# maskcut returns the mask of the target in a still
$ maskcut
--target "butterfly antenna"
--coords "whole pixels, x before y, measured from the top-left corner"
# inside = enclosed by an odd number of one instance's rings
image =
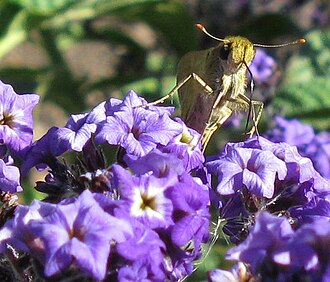
[[[295,41],[282,44],[266,45],[268,44],[252,44],[255,46],[253,47],[270,48],[277,48],[289,46],[291,45],[304,44],[308,41],[305,40],[307,39],[301,38],[297,40],[295,40]]]
[[[213,39],[214,39],[218,41],[224,42],[228,42],[227,40],[216,37],[209,33],[203,25],[199,23],[195,24],[196,27],[207,35]]]

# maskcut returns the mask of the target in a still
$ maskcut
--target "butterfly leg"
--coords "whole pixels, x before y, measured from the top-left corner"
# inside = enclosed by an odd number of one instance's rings
[[[207,124],[203,132],[201,140],[202,140],[202,151],[204,154],[207,145],[210,139],[213,134],[218,128],[219,126],[216,124],[211,124],[213,125]]]
[[[153,102],[148,103],[144,105],[141,106],[145,107],[152,106],[159,104],[164,103],[164,101],[172,97],[175,93],[177,91],[186,83],[191,79],[195,80],[197,82],[210,94],[214,93],[213,92],[213,89],[208,85],[207,84],[201,77],[194,73],[192,73],[180,81],[168,94],[161,98]]]
[[[255,132],[258,136],[259,134],[258,129],[257,127],[259,123],[262,113],[264,105],[263,102],[259,101],[251,100],[252,108],[253,128],[252,126],[251,130],[246,134],[251,138]],[[257,112],[256,110],[257,107]]]
[[[204,152],[209,141],[211,137],[216,130],[223,125],[223,124],[231,115],[233,111],[226,105],[221,106],[223,107],[213,109],[210,116],[208,123],[207,123],[202,135],[202,139],[203,151]],[[216,117],[216,119],[213,118]]]
[[[243,110],[249,110],[248,121],[251,113],[252,115],[253,125],[251,129],[251,130],[246,133],[250,137],[252,137],[255,132],[258,136],[259,134],[258,129],[257,127],[261,117],[264,105],[261,101],[252,100],[243,94],[239,94],[239,96],[233,102],[237,104],[237,108]],[[248,127],[248,123],[247,121],[247,125]]]

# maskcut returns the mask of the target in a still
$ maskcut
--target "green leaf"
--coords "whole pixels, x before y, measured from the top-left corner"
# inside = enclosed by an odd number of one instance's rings
[[[0,69],[0,77],[8,76],[11,77],[11,76],[16,78],[17,79],[26,79],[26,80],[30,79],[34,79],[38,76],[44,73],[46,73],[45,72],[47,68],[39,68],[35,69],[26,67],[18,67],[20,68],[14,67],[6,67]]]
[[[81,0],[49,0],[51,1],[45,0],[11,0],[12,3],[15,3],[19,5],[23,8],[27,10],[31,13],[39,14],[43,15],[48,14],[52,14],[60,10],[68,7],[73,4],[81,2]]]
[[[91,20],[104,15],[109,15],[118,11],[125,10],[133,7],[137,7],[139,9],[144,9],[145,6],[153,3],[166,2],[168,1],[164,0],[101,0],[79,0],[81,1],[73,0],[67,0],[71,2],[66,4],[68,5],[62,7],[61,14],[57,11],[56,15],[48,20],[42,27],[51,27],[55,28],[64,27],[69,23],[73,21],[82,21]]]
[[[19,12],[14,16],[7,29],[7,31],[0,39],[0,59],[2,58],[10,51],[15,47],[26,40],[27,36],[27,31],[25,27],[27,22],[28,15],[24,10]]]
[[[1,14],[0,21],[0,25],[1,27],[0,32],[0,36],[2,36],[7,33],[8,28],[16,15],[16,14],[20,12],[21,8],[17,5],[10,3],[9,3],[6,1],[0,1],[0,16]]]
[[[19,68],[15,67],[6,67],[0,69],[0,79],[9,83],[15,86],[15,90],[19,93],[35,92],[34,91],[36,86],[39,81],[37,80],[45,74],[48,69],[46,68],[39,68],[35,69],[24,67]]]
[[[167,0],[94,0],[95,4],[97,8],[100,12],[107,12],[105,13],[111,12],[115,12],[128,9],[134,7],[140,7],[147,4],[164,3],[169,1]]]

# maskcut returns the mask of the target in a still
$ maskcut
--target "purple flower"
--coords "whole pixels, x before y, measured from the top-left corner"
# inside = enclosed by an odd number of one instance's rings
[[[172,200],[174,209],[173,213],[174,223],[175,223],[171,228],[171,238],[173,243],[181,247],[187,244],[190,240],[194,240],[194,246],[197,251],[199,250],[199,246],[201,242],[206,242],[209,237],[209,218],[210,216],[208,208],[209,202],[209,194],[207,190],[199,184],[188,174],[185,174],[180,177],[180,182],[172,187],[167,191],[168,197]]]
[[[165,196],[165,193],[168,188],[177,183],[177,176],[174,172],[170,173],[164,178],[158,178],[152,175],[148,176],[143,175],[138,177],[136,176],[132,176],[129,172],[118,165],[114,165],[112,168],[114,175],[113,177],[114,185],[118,190],[122,199],[127,203],[127,211],[131,217],[135,218],[141,222],[152,228],[166,227],[172,224],[172,214],[173,206],[171,200]]]
[[[14,193],[23,191],[22,187],[20,185],[20,174],[19,169],[15,166],[11,165],[7,165],[1,158],[0,161],[0,190],[11,193]]]
[[[132,169],[134,173],[140,175],[152,172],[153,175],[157,177],[164,177],[168,174],[170,170],[175,170],[178,175],[180,175],[185,171],[183,166],[183,162],[174,155],[169,153],[164,153],[156,149],[141,157],[130,155],[125,155],[124,160],[131,170]]]
[[[140,282],[153,282],[151,281],[159,282],[164,281],[165,277],[155,278],[149,267],[144,260],[136,260],[130,265],[124,266],[119,269],[118,274],[118,281],[125,282],[139,281]]]
[[[121,101],[117,99],[112,98],[107,102],[109,103],[103,102],[102,102],[93,108],[88,114],[85,121],[88,124],[97,124],[105,120],[106,118],[106,112],[109,111],[111,110],[109,109],[114,109],[116,105],[120,103]]]
[[[31,223],[35,220],[41,220],[48,215],[54,211],[55,205],[34,200],[30,206],[21,205],[16,208],[14,218],[6,222],[5,226],[0,230],[0,249],[3,253],[6,249],[6,245],[9,244],[17,249],[15,250],[23,251],[34,250],[35,255],[43,250],[43,246],[38,241],[30,229]]]
[[[233,266],[229,271],[218,269],[209,270],[208,273],[208,281],[211,282],[233,282],[244,281],[248,281],[252,278],[246,267],[246,265],[241,262],[239,262]]]
[[[59,128],[56,133],[58,141],[66,150],[82,151],[83,147],[91,137],[92,133],[96,132],[97,124],[90,124],[86,123],[86,117],[88,117],[88,114],[80,114],[78,115],[71,115],[71,116],[64,128]]]
[[[118,99],[109,99],[113,101],[111,101],[111,105],[107,106],[106,105],[107,112],[107,116],[121,109],[123,106],[132,109],[140,107],[147,104],[147,101],[143,98],[138,96],[137,93],[132,90],[130,90],[126,95],[124,100],[120,105]],[[163,114],[170,115],[174,112],[175,108],[173,107],[149,106],[151,107],[147,107],[147,109],[161,115]]]
[[[95,279],[101,280],[105,277],[108,257],[110,252],[110,242],[113,240],[117,242],[122,242],[126,240],[132,232],[129,224],[123,220],[114,217],[104,211],[95,200],[91,192],[86,190],[74,201],[57,205],[53,213],[41,220],[33,223],[31,227],[33,231],[43,242],[45,246],[45,276],[51,276],[74,264],[85,273]]]
[[[150,255],[153,250],[157,250],[159,258],[157,260],[162,262],[163,257],[159,248],[165,248],[163,241],[159,238],[158,234],[141,223],[137,222],[137,220],[133,223],[133,229],[134,235],[128,239],[122,242],[118,243],[117,248],[118,252],[125,258],[132,261],[137,260],[135,259],[145,258]]]
[[[311,158],[316,170],[324,177],[325,177],[330,180],[330,133],[325,131],[321,132],[319,132],[314,138],[311,143],[310,142],[304,150],[303,150],[298,147],[298,150],[301,151],[302,155]]]
[[[83,114],[73,115],[72,114],[70,118],[64,128],[59,128],[56,133],[59,144],[58,146],[65,148],[68,150],[72,150],[80,152],[86,144],[91,138],[92,134],[95,133],[98,124],[102,122],[106,119],[106,111],[105,102],[102,102],[94,108],[91,112]]]
[[[287,120],[279,116],[275,118],[276,125],[266,133],[270,140],[274,142],[285,142],[291,145],[297,146],[298,152],[304,157],[310,158],[317,171],[321,173],[321,175],[327,178],[330,178],[330,133],[325,131],[316,134],[311,126],[306,124],[301,123],[299,120]]]
[[[163,265],[164,263],[164,255],[165,245],[156,232],[150,229],[141,223],[135,222],[133,225],[134,235],[125,241],[117,244],[117,250],[120,255],[128,261],[127,266],[122,268],[118,273],[118,277],[124,279],[124,277],[134,277],[139,274],[142,276],[137,279],[151,279],[149,281],[165,281],[165,273]],[[126,281],[124,280],[119,280],[120,281]]]
[[[54,162],[54,157],[58,156],[69,150],[81,151],[90,139],[92,134],[96,131],[97,124],[105,119],[105,103],[102,103],[97,106],[89,113],[76,115],[72,115],[64,128],[53,127],[49,129],[47,133],[38,140],[36,141],[25,150],[24,162],[21,169],[22,173],[26,174],[29,169],[35,166],[46,165],[50,166],[50,163]]]
[[[314,168],[312,163],[310,159],[301,156],[298,152],[297,147],[288,144],[283,142],[278,143],[274,143],[270,141],[263,137],[259,136],[258,138],[253,138],[249,139],[245,142],[237,143],[233,146],[248,148],[255,148],[272,152],[277,158],[285,162],[287,167],[287,172],[286,179],[296,179],[301,183],[305,181],[319,177],[319,175]]]
[[[313,198],[304,205],[300,205],[294,206],[289,209],[290,215],[294,218],[298,219],[298,220],[296,225],[300,226],[306,223],[308,223],[312,222],[316,219],[324,218],[329,220],[330,216],[330,197],[327,199],[322,198],[317,196],[314,196]],[[328,191],[328,195],[330,195],[330,191]]]
[[[107,116],[106,121],[100,125],[100,128],[95,137],[96,142],[100,143],[107,142],[113,145],[121,145],[126,151],[126,153],[138,156],[142,156],[154,149],[159,145],[167,145],[170,140],[175,136],[181,133],[182,129],[180,124],[170,119],[168,110],[156,109],[156,106],[149,109],[141,107],[143,104],[143,100],[137,96],[135,92],[130,91],[123,102],[119,107],[119,110],[115,111],[112,115]]]
[[[305,145],[311,142],[315,135],[314,131],[312,127],[308,125],[302,124],[299,120],[295,119],[291,120],[287,120],[280,116],[276,116],[274,120],[277,125],[266,133],[269,138],[272,142],[285,142],[289,144],[294,146]]]
[[[253,78],[256,83],[266,83],[270,79],[273,74],[276,64],[273,58],[270,56],[264,51],[260,49],[256,49],[256,53],[254,59],[251,64],[249,68],[253,75]]]
[[[57,127],[53,127],[48,130],[48,132],[38,140],[33,143],[28,149],[25,154],[23,165],[21,167],[21,171],[24,176],[29,170],[31,168],[38,165],[44,165],[52,166],[49,164],[53,163],[55,156],[58,156],[65,152],[67,148],[66,148],[65,144],[61,144],[65,146],[60,146],[57,134],[58,129]]]
[[[168,242],[166,239],[164,240],[167,241],[167,253],[170,255],[166,259],[166,263],[165,265],[166,269],[169,274],[169,281],[177,281],[183,279],[194,271],[194,267],[193,262],[201,257],[201,249],[196,249],[191,241],[186,246],[180,247],[174,246],[170,239]]]
[[[32,112],[39,100],[39,95],[31,94],[20,95],[16,94],[11,86],[0,81],[0,116],[1,120],[0,124],[0,138],[1,144],[7,145],[9,149],[17,153],[30,145],[33,137],[33,119]]]
[[[251,264],[251,274],[257,274],[269,256],[288,241],[294,232],[286,218],[274,216],[266,212],[262,212],[257,215],[254,227],[245,241],[238,246],[231,249],[227,252],[226,259],[240,261]]]
[[[329,219],[319,219],[304,225],[299,229],[296,232],[287,243],[276,250],[272,256],[274,261],[280,265],[284,265],[294,269],[296,271],[300,271],[302,270],[314,272],[315,271],[318,278],[323,277],[322,272],[330,268],[330,255],[328,251],[330,240],[330,220]]]
[[[218,177],[218,182],[217,191],[222,195],[234,194],[236,191],[240,191],[243,187],[244,184],[250,192],[255,195],[270,198],[274,195],[274,185],[276,178],[282,180],[285,178],[287,171],[285,163],[279,159],[270,151],[264,151],[257,149],[241,148],[227,144],[225,149],[225,153],[219,155],[218,159],[207,163],[206,166],[211,173],[216,173]]]
[[[170,169],[163,174],[158,171],[158,167],[162,167],[168,160],[156,161],[156,157],[162,158],[164,154],[158,154],[154,153],[154,157],[148,159],[155,160],[155,172],[151,170],[152,174],[147,172],[148,166],[141,169],[148,173],[136,176],[132,175],[119,165],[112,165],[112,188],[118,190],[120,202],[117,206],[109,203],[108,206],[117,218],[129,218],[133,224],[135,235],[125,242],[118,244],[117,248],[120,255],[131,262],[124,269],[119,272],[119,277],[134,277],[140,273],[144,279],[149,279],[153,281],[165,281],[164,277],[173,280],[177,280],[191,273],[193,269],[193,261],[201,256],[201,243],[205,243],[209,237],[209,191],[198,178],[194,178],[186,173],[177,174],[176,170]],[[141,259],[144,264],[140,264]]]
[[[181,124],[183,129],[182,133],[173,138],[167,145],[160,148],[164,152],[175,154],[179,159],[182,159],[184,167],[188,172],[198,167],[202,166],[204,159],[203,153],[201,151],[202,147],[200,142],[201,138],[200,134],[196,131],[186,126],[181,119],[175,118],[174,120]]]

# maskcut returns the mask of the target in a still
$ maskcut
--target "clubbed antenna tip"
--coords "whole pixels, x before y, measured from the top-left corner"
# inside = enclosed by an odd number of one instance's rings
[[[203,25],[199,23],[198,23],[194,25],[196,26],[196,27],[201,30],[205,29]]]
[[[216,37],[210,34],[202,24],[198,23],[194,25],[196,26],[196,27],[210,37],[218,41],[225,42],[226,42],[226,40],[219,38]]]

